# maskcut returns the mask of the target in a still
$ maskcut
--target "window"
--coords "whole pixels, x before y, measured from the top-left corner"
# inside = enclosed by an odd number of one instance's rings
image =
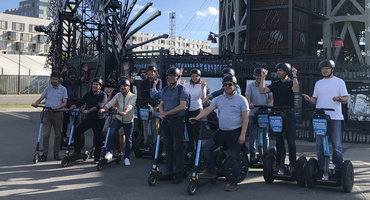
[[[7,21],[4,21],[0,20],[0,29],[7,29]]]
[[[21,32],[20,39],[21,41],[30,42],[32,38],[32,34],[22,33]]]
[[[35,30],[35,26],[37,25],[30,24],[29,27],[29,32],[37,32]]]
[[[0,49],[2,50],[6,50],[7,46],[7,41],[0,41]]]
[[[26,24],[22,23],[13,22],[12,25],[12,30],[19,31],[24,31],[25,29],[25,25]]]

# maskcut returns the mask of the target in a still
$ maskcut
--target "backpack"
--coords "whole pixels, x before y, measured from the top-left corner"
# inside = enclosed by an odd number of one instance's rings
[[[188,92],[188,99],[186,107],[185,112],[186,113],[189,111],[191,98],[190,94]],[[184,87],[183,85],[179,84],[178,87],[178,96],[180,97],[181,92],[183,87]],[[167,90],[169,86],[167,86],[163,89],[162,96],[164,96],[164,94]]]

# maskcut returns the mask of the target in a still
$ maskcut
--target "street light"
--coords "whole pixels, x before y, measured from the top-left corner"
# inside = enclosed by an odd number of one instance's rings
[[[335,62],[337,60],[335,54],[335,49],[338,47],[343,47],[344,45],[343,41],[340,37],[336,29],[335,28],[335,23],[333,20],[332,31],[332,39],[330,45],[333,50],[332,59],[333,57]]]
[[[22,54],[21,47],[21,43],[16,43],[16,48],[18,51],[19,55],[18,70],[18,76],[17,93],[19,96],[20,92],[20,83],[21,75],[20,77],[21,69],[21,52]]]
[[[210,41],[212,42],[210,43],[217,43],[216,37],[218,37],[218,35],[212,32],[210,32],[210,34],[208,36],[207,40]]]

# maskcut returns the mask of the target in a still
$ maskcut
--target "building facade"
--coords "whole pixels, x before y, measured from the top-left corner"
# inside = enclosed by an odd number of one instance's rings
[[[48,8],[49,6],[49,0],[28,0],[26,1],[21,1],[19,4],[19,8],[8,9],[3,13],[10,14],[24,16],[39,18],[44,19],[51,19],[51,14]]]
[[[21,53],[25,55],[36,55],[43,56],[47,55],[50,47],[47,43],[47,35],[35,31],[35,26],[42,25],[46,26],[50,24],[51,20],[33,18],[30,21],[30,17],[16,16],[9,14],[0,13],[0,54],[17,54]]]

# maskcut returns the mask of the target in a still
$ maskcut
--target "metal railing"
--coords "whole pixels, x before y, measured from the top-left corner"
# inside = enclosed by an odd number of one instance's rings
[[[43,76],[25,75],[21,75],[20,78],[20,89],[19,94],[41,94],[44,89],[44,88],[50,84],[50,77],[48,76]],[[0,94],[17,94],[18,92],[18,75],[0,75]]]

